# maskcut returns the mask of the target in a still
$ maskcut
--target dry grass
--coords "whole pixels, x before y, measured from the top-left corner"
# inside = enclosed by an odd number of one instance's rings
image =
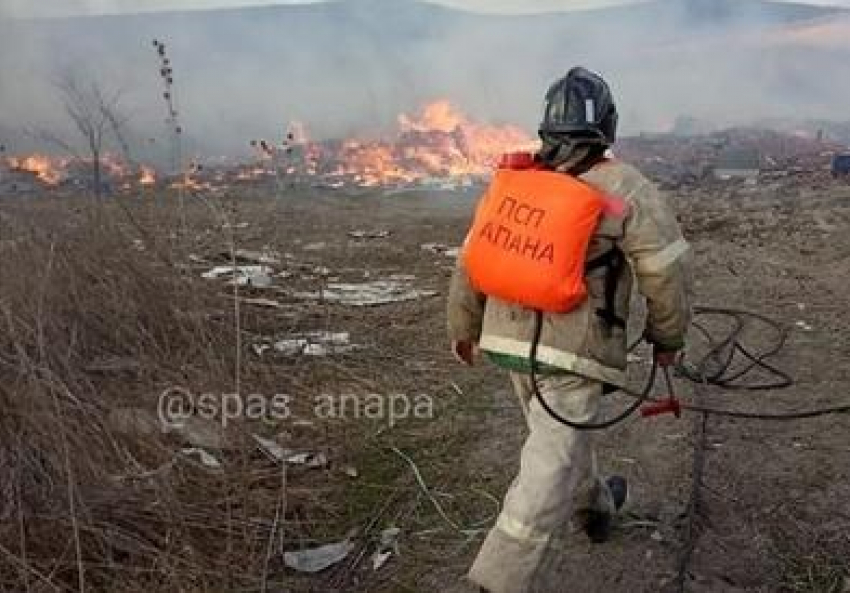
[[[274,245],[280,240],[279,205],[255,205],[251,212],[236,212],[234,202],[196,202],[186,214],[186,233],[179,233],[181,213],[155,202],[98,204],[78,201],[4,204],[0,212],[0,383],[0,462],[5,480],[0,497],[0,588],[17,591],[178,591],[417,590],[405,584],[402,572],[419,564],[411,558],[376,575],[363,570],[382,527],[392,524],[436,531],[453,542],[470,540],[445,525],[406,464],[389,447],[415,450],[418,467],[428,478],[455,473],[454,461],[461,442],[445,433],[463,434],[460,415],[447,426],[412,422],[390,432],[379,423],[345,421],[305,427],[276,422],[238,423],[224,433],[228,446],[213,452],[223,464],[214,471],[178,453],[185,444],[175,433],[115,426],[113,411],[128,408],[155,411],[157,395],[170,386],[190,386],[193,392],[294,393],[305,396],[326,390],[359,388],[403,392],[415,385],[421,391],[446,390],[447,379],[431,366],[411,370],[395,345],[376,343],[363,354],[318,361],[267,359],[252,355],[246,346],[255,335],[356,324],[377,334],[387,333],[372,319],[317,304],[293,303],[284,312],[235,307],[230,287],[199,279],[199,270],[188,265],[190,253],[225,254],[244,240]],[[281,552],[339,538],[355,529],[359,549],[347,562],[317,578],[305,579],[282,568]],[[321,470],[288,469],[264,456],[249,440],[252,433],[272,437],[284,446],[305,445],[330,453],[331,467]],[[392,314],[401,334],[418,336],[434,353],[442,350],[441,341],[422,333],[421,325],[439,303],[403,305]],[[458,483],[459,497],[441,495],[444,507],[460,521],[480,519],[483,511],[468,513],[481,500]],[[226,223],[253,217],[262,236],[239,237]],[[444,412],[456,406],[457,393],[440,402]],[[355,481],[341,470],[347,463],[360,469]]]
[[[839,516],[835,517],[832,523],[813,527],[811,523],[804,523],[795,519],[790,512],[781,527],[776,526],[772,552],[778,571],[777,589],[783,593],[845,593],[850,587],[850,535],[847,521]]]

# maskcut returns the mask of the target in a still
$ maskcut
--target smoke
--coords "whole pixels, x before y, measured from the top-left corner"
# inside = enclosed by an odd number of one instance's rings
[[[399,112],[415,110],[423,101],[446,97],[477,118],[520,124],[533,134],[547,84],[577,63],[599,71],[610,81],[618,101],[623,133],[669,130],[681,115],[719,124],[746,123],[767,118],[846,119],[845,99],[850,93],[850,77],[843,76],[850,53],[850,19],[834,9],[746,0],[663,0],[588,12],[522,16],[478,15],[408,0],[352,0],[334,3],[218,11],[39,20],[11,23],[1,18],[15,13],[24,0],[5,0],[0,7],[0,136],[34,124],[68,130],[52,80],[60,73],[76,71],[109,89],[124,90],[123,109],[131,116],[139,144],[155,150],[149,139],[165,139],[165,108],[152,39],[165,40],[174,65],[176,97],[191,151],[200,154],[247,153],[251,138],[281,138],[290,120],[302,121],[316,138],[389,133]],[[76,2],[92,10],[98,2]]]

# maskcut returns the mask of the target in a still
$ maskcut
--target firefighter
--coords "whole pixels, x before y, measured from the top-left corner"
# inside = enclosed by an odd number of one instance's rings
[[[448,324],[452,350],[456,358],[470,366],[479,350],[500,368],[508,370],[527,422],[528,434],[521,451],[519,470],[504,499],[502,510],[470,569],[469,579],[483,591],[493,593],[524,593],[539,581],[539,569],[555,532],[566,525],[585,532],[593,543],[608,539],[612,518],[626,500],[627,484],[620,476],[601,477],[597,470],[591,431],[567,427],[541,405],[537,394],[559,415],[579,425],[595,421],[603,392],[626,385],[626,331],[633,281],[647,303],[645,338],[653,345],[655,362],[663,366],[671,365],[684,344],[690,313],[690,251],[671,208],[653,185],[633,167],[607,156],[616,136],[618,115],[610,89],[599,75],[577,66],[549,87],[539,131],[542,147],[533,157],[533,167],[521,178],[528,188],[512,186],[510,199],[535,200],[535,178],[546,176],[554,184],[553,172],[593,188],[604,196],[604,205],[589,234],[581,272],[587,295],[568,311],[542,313],[525,304],[483,292],[475,281],[476,273],[501,273],[506,283],[519,276],[497,261],[469,257],[475,241],[494,238],[468,235],[452,279],[448,303]],[[572,228],[557,229],[558,234],[570,235]],[[558,591],[581,591],[563,584]]]

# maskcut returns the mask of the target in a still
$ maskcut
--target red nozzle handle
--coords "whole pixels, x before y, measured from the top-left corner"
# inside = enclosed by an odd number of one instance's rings
[[[675,415],[677,418],[681,417],[681,405],[678,399],[673,396],[671,396],[656,403],[645,406],[641,409],[641,416],[645,418],[671,413]]]

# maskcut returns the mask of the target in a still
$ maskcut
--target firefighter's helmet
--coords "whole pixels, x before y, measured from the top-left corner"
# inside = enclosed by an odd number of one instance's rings
[[[539,128],[539,133],[544,142],[562,139],[577,142],[597,144],[609,146],[615,142],[618,117],[617,110],[609,87],[602,77],[582,67],[574,67],[566,75],[552,84],[546,94],[543,118]]]

